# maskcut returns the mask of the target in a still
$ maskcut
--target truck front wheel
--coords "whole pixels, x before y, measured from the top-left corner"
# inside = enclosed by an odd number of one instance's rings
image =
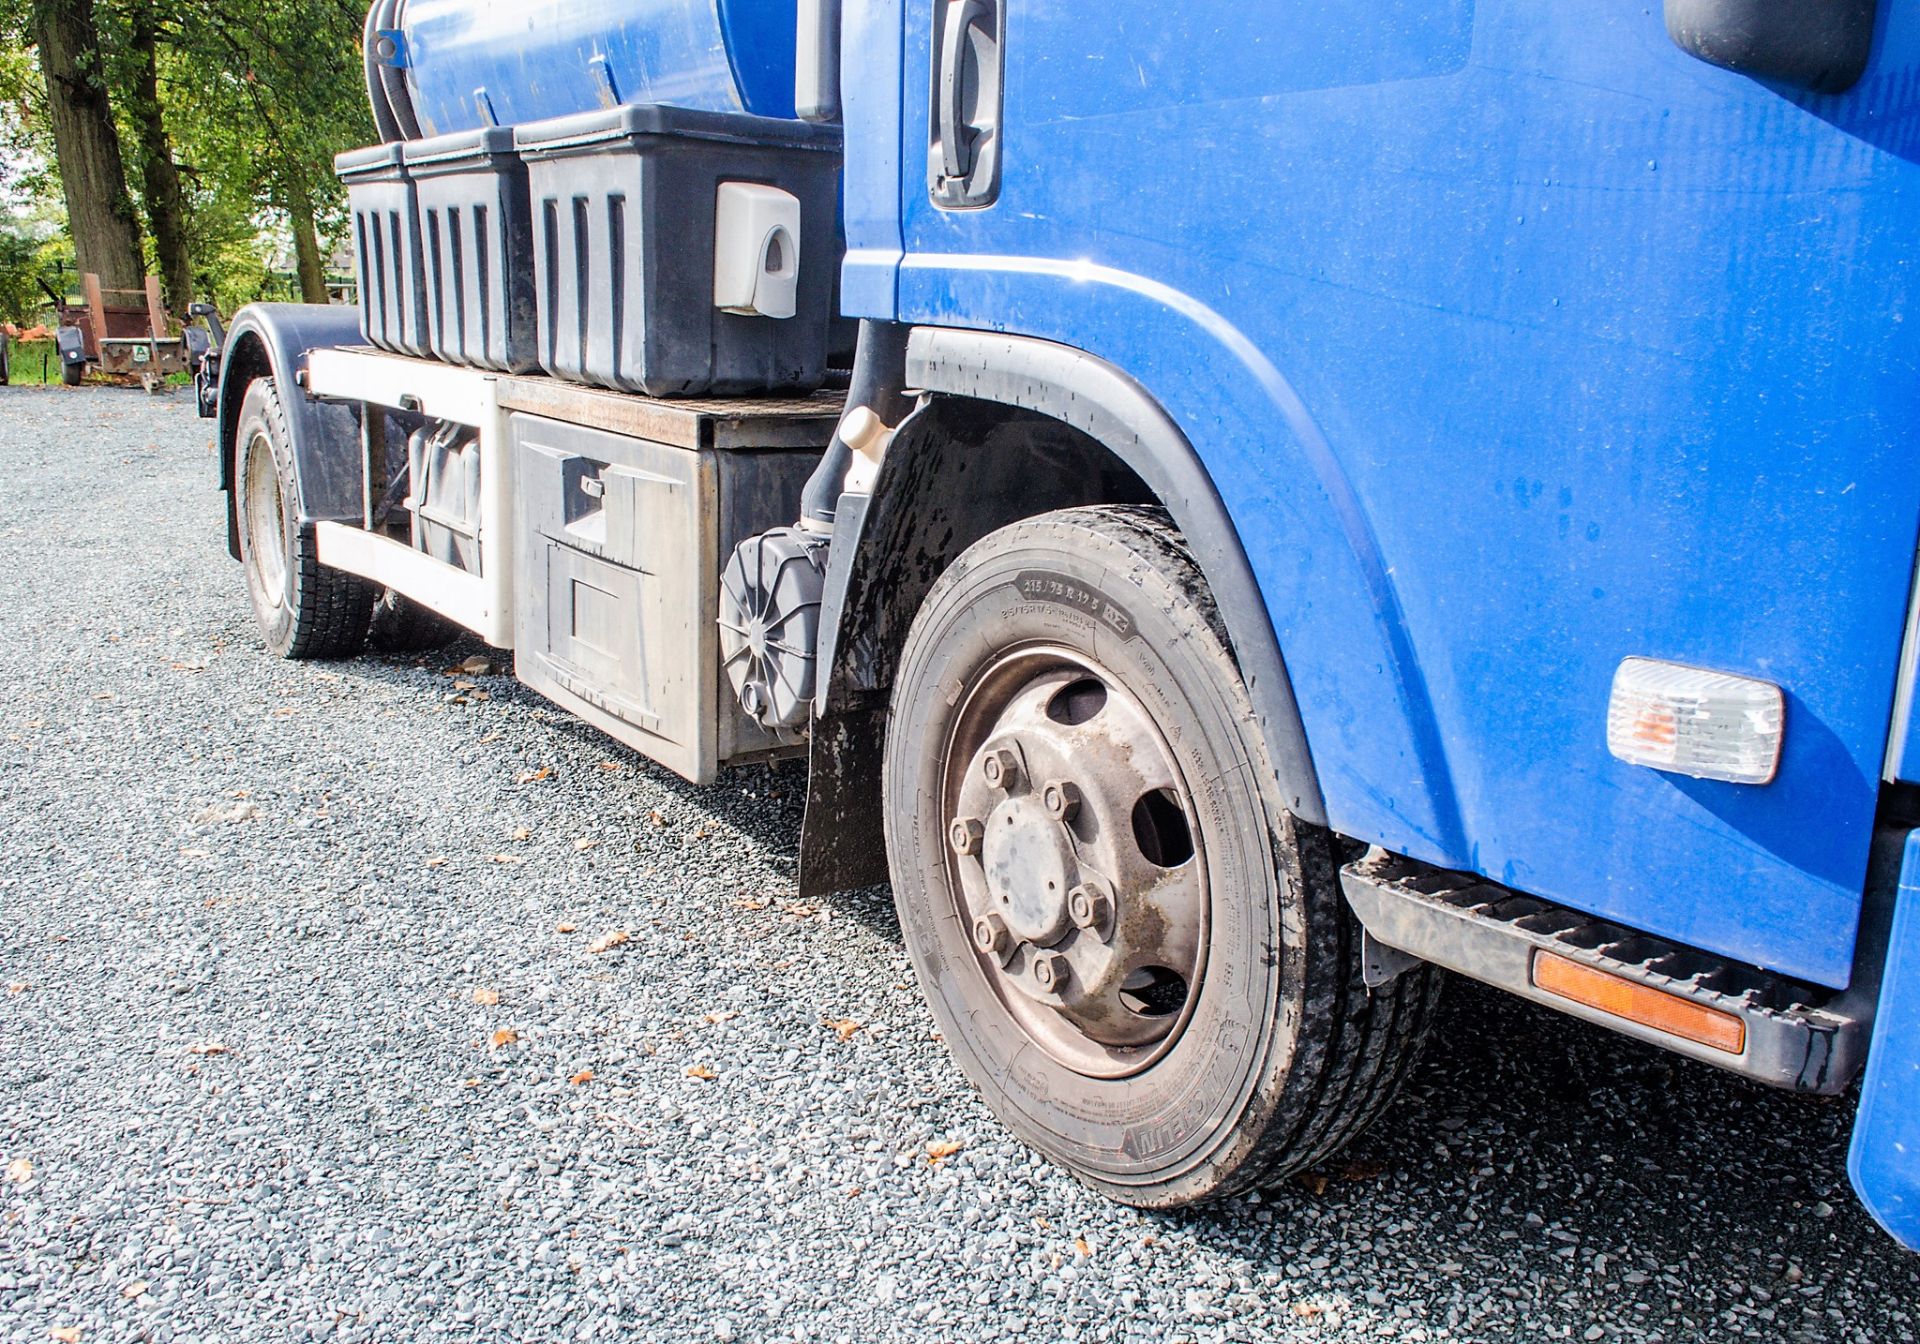
[[[1356,1134],[1387,1102],[1417,1049],[1438,993],[1437,973],[1419,967],[1370,992],[1359,975],[1359,928],[1338,891],[1334,836],[1284,811],[1245,690],[1203,580],[1178,534],[1159,510],[1114,507],[1060,511],[1003,528],[968,549],[937,582],[912,625],[893,693],[883,772],[889,858],[905,939],[944,1039],[1002,1120],[1021,1137],[1112,1197],[1140,1206],[1174,1206],[1241,1191],[1317,1162]]]
[[[287,659],[337,658],[359,653],[366,641],[375,592],[364,580],[321,564],[313,528],[299,522],[291,436],[274,379],[264,377],[251,383],[243,401],[237,426],[233,479],[242,559],[255,616],[270,651]]]

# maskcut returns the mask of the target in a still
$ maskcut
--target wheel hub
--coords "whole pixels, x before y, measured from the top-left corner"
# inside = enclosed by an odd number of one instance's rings
[[[1071,837],[1065,825],[1048,816],[1039,801],[1030,794],[1006,799],[994,808],[987,821],[982,842],[982,863],[986,884],[1015,938],[1046,948],[1060,942],[1072,927],[1067,896],[1074,884],[1077,864]]]
[[[1094,1076],[1120,1076],[1146,1066],[1177,1036],[1203,971],[1208,895],[1195,833],[1185,819],[1195,814],[1170,752],[1144,707],[1103,670],[1064,649],[1016,653],[987,672],[961,712],[950,767],[950,856],[957,870],[956,894],[983,972],[1029,1034],[1056,1059]]]

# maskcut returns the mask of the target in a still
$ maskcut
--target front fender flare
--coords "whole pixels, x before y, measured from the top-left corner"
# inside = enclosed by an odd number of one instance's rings
[[[359,445],[360,417],[351,406],[314,400],[299,386],[309,351],[363,343],[357,309],[332,305],[258,304],[245,307],[232,320],[223,354],[217,407],[219,488],[227,495],[228,553],[239,558],[238,524],[234,503],[234,463],[240,409],[250,384],[260,377],[272,377],[277,381],[293,440],[298,516],[302,523],[358,520],[363,508]]]
[[[1244,677],[1286,807],[1301,819],[1324,826],[1328,818],[1299,710],[1271,619],[1236,528],[1198,455],[1181,430],[1140,384],[1112,365],[1084,351],[1045,340],[950,328],[916,327],[908,338],[907,386],[1022,407],[1068,424],[1104,445],[1140,477],[1173,517],[1208,581]]]

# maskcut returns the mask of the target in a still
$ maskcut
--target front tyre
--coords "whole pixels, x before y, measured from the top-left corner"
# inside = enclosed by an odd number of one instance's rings
[[[375,595],[374,588],[362,579],[321,564],[313,527],[299,522],[291,436],[274,379],[262,377],[249,385],[238,419],[233,477],[241,555],[254,614],[270,652],[289,660],[349,657],[365,646]]]
[[[1244,687],[1199,571],[1162,511],[1117,507],[1066,510],[1010,525],[970,547],[936,583],[911,628],[894,691],[883,769],[888,852],[905,938],[943,1037],[1001,1119],[1028,1142],[1114,1198],[1140,1206],[1172,1206],[1230,1194],[1314,1164],[1354,1136],[1386,1103],[1415,1053],[1438,992],[1437,973],[1417,968],[1369,994],[1359,975],[1359,928],[1339,894],[1332,836],[1284,811]]]

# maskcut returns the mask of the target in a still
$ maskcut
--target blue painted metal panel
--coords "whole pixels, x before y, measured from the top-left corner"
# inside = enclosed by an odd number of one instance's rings
[[[852,123],[847,157],[900,155],[904,247],[895,306],[905,320],[1018,332],[1086,348],[1131,373],[1163,402],[1209,463],[1268,598],[1335,825],[1347,833],[1760,965],[1835,986],[1847,981],[1920,508],[1910,437],[1920,417],[1920,153],[1920,6],[1889,6],[1867,79],[1840,97],[1795,96],[1687,58],[1666,37],[1657,7],[1505,0],[1308,0],[1284,7],[1111,0],[1096,23],[1066,6],[1009,5],[1002,196],[991,210],[943,213],[925,199],[930,5],[907,8],[899,140]],[[1772,786],[1702,783],[1619,764],[1604,749],[1604,708],[1613,668],[1629,654],[1671,659],[1775,680],[1788,696],[1787,752]]]
[[[1871,1047],[1862,1083],[1848,1163],[1849,1176],[1864,1205],[1890,1234],[1910,1248],[1920,1249],[1920,831],[1908,834]]]
[[[409,83],[417,113],[428,135],[472,128],[488,123],[516,124],[595,109],[613,103],[658,102],[699,109],[793,118],[797,0],[409,0],[404,19]],[[482,89],[493,116],[482,115],[477,96]]]
[[[844,159],[843,217],[847,251],[842,273],[841,304],[845,314],[892,318],[896,303],[896,279],[902,249],[900,185],[904,175],[917,171],[917,160],[909,160],[903,169],[900,151],[902,76],[901,54],[902,24],[901,0],[844,0],[842,12],[843,69],[842,92],[844,134],[860,143],[861,151]]]

